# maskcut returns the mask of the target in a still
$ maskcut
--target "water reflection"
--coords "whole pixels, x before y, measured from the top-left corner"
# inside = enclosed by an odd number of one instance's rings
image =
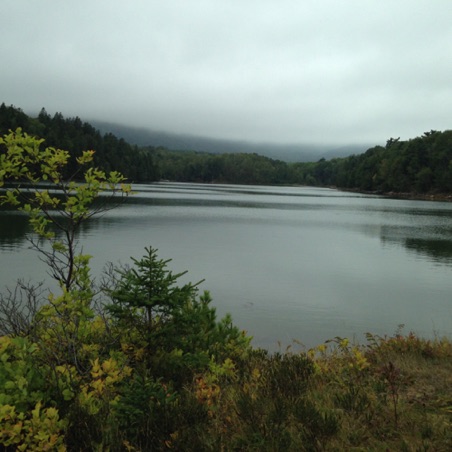
[[[446,240],[430,240],[418,238],[407,238],[404,244],[406,248],[410,251],[414,252],[419,255],[428,256],[436,263],[442,263],[450,265],[452,262],[452,241]]]
[[[377,229],[381,240],[384,246],[390,245],[403,247],[410,253],[422,258],[426,258],[433,262],[448,265],[452,264],[452,227],[443,225],[433,224],[430,227],[424,224],[419,225],[410,225],[383,226]]]
[[[0,211],[0,258],[1,256],[1,251],[10,251],[24,247],[32,236],[32,232],[28,222],[28,215],[16,212],[4,211]],[[101,216],[99,217],[94,217],[85,222],[80,225],[80,232],[81,236],[89,235],[92,231],[97,229],[103,220]],[[49,228],[54,231],[57,237],[61,232],[50,224]],[[112,222],[112,218],[108,221]]]
[[[175,222],[217,217],[221,221],[242,221],[249,224],[265,223],[277,225],[283,223],[298,228],[308,224],[315,227],[328,229],[343,228],[370,236],[379,238],[384,246],[392,245],[402,246],[411,252],[445,264],[452,263],[452,205],[448,203],[396,200],[319,188],[242,186],[169,183],[158,183],[134,186],[135,195],[120,201],[107,196],[100,198],[99,203],[110,209],[116,208],[104,216],[93,218],[81,225],[81,236],[86,237],[100,227],[112,229],[119,223],[130,225],[140,218],[145,218],[149,221],[169,221],[172,217]],[[0,209],[0,250],[11,250],[23,246],[30,231],[25,214]],[[279,211],[294,211],[286,214],[274,214]],[[300,217],[300,212],[305,212],[309,215]],[[317,211],[321,216],[312,215]]]
[[[450,305],[452,250],[452,204],[396,200],[338,192],[327,189],[291,187],[208,186],[196,184],[154,184],[136,187],[137,194],[103,216],[94,218],[84,224],[81,230],[80,242],[93,257],[92,263],[93,275],[97,277],[106,262],[128,262],[130,255],[139,258],[148,244],[158,248],[161,258],[173,260],[174,272],[189,270],[188,279],[194,281],[207,278],[203,289],[211,290],[219,315],[230,312],[237,323],[256,337],[256,344],[266,346],[279,340],[289,342],[292,338],[315,344],[335,335],[351,336],[368,331],[378,334],[391,334],[400,322],[424,335],[439,330],[450,331],[452,324]],[[0,286],[20,276],[41,280],[36,271],[46,272],[34,253],[23,246],[28,230],[25,216],[0,210]]]
[[[21,246],[25,240],[26,235],[29,231],[28,221],[26,216],[21,214],[4,211],[0,211],[0,249],[11,250]]]

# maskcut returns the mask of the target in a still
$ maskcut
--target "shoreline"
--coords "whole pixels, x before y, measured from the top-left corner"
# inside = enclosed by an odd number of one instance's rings
[[[448,193],[436,193],[422,194],[416,193],[394,192],[370,191],[354,189],[350,189],[335,187],[330,187],[342,191],[347,192],[356,193],[379,196],[388,198],[393,199],[416,200],[425,201],[448,202],[452,202],[452,194]]]

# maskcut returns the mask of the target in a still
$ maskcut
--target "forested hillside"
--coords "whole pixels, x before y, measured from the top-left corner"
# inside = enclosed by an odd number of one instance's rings
[[[289,162],[305,162],[316,161],[322,158],[329,159],[349,156],[353,153],[359,154],[363,152],[375,143],[346,145],[340,144],[313,144],[308,142],[286,143],[273,143],[214,138],[210,137],[183,134],[152,130],[152,124],[147,127],[136,127],[96,120],[90,120],[91,124],[103,133],[112,133],[117,136],[124,139],[131,144],[141,146],[147,146],[162,147],[173,150],[206,152],[216,154],[235,153],[258,154],[264,156]]]
[[[150,149],[143,149],[130,145],[124,139],[119,139],[111,133],[103,135],[91,125],[77,117],[73,118],[64,118],[61,113],[57,113],[52,117],[43,108],[36,118],[31,118],[21,110],[12,106],[6,106],[3,102],[0,106],[0,135],[4,135],[10,130],[14,130],[19,127],[26,133],[43,138],[46,146],[52,146],[67,150],[71,153],[72,159],[67,169],[67,174],[72,174],[76,164],[75,157],[80,156],[83,150],[94,150],[94,164],[106,171],[116,170],[125,175],[130,181],[137,182],[154,181],[158,178],[157,169],[152,157]]]
[[[290,164],[256,154],[238,153],[215,154],[195,152],[172,151],[160,148],[154,151],[155,159],[158,163],[161,179],[190,182],[252,184],[275,184],[273,185],[292,183],[289,177]]]
[[[450,193],[452,189],[452,129],[443,132],[431,130],[418,137],[404,142],[397,139],[389,139],[385,147],[379,146],[371,148],[361,155],[327,161],[322,160],[313,165],[303,165],[299,168],[304,170],[304,177],[306,181],[321,185],[335,185],[341,188],[354,189],[386,193],[390,192],[407,193]]]
[[[254,154],[224,154],[218,155],[191,152],[187,153],[163,150],[155,150],[155,158],[162,178],[172,180],[196,182],[221,182],[253,184],[294,184],[318,186],[333,186],[344,189],[385,193],[435,194],[452,192],[452,130],[443,132],[435,131],[426,132],[420,137],[404,141],[397,139],[389,139],[385,147],[377,146],[369,149],[363,154],[329,160],[321,159],[316,162],[288,163]]]
[[[114,170],[122,172],[131,182],[150,182],[158,180],[167,180],[185,182],[290,185],[332,186],[344,189],[383,193],[436,194],[448,194],[452,192],[452,129],[443,132],[431,130],[418,137],[406,141],[390,138],[385,145],[372,147],[362,154],[328,160],[322,158],[316,162],[289,163],[253,153],[227,153],[219,154],[191,151],[175,151],[164,148],[142,147],[134,146],[110,133],[103,135],[91,125],[77,117],[68,119],[58,112],[52,117],[43,109],[36,118],[31,118],[19,109],[1,104],[0,109],[0,135],[20,127],[29,134],[44,138],[47,146],[54,146],[69,150],[74,158],[68,171],[74,171],[75,156],[88,149],[96,150],[94,164],[106,171]]]

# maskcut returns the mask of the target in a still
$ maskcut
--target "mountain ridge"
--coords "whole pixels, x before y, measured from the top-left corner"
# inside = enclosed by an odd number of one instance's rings
[[[329,159],[349,156],[355,154],[360,154],[364,152],[375,144],[349,145],[323,145],[304,143],[297,144],[259,143],[237,140],[222,139],[152,130],[144,127],[134,127],[116,123],[94,120],[88,121],[102,133],[112,133],[133,145],[142,146],[162,147],[178,151],[194,151],[218,154],[225,153],[256,153],[264,156],[289,162],[313,162],[322,159]]]

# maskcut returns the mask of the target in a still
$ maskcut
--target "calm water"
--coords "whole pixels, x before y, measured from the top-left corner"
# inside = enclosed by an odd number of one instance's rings
[[[120,207],[93,221],[84,228],[81,238],[85,253],[94,254],[93,271],[97,276],[107,261],[127,263],[130,256],[141,257],[145,246],[158,247],[160,258],[173,258],[171,265],[175,271],[188,270],[187,280],[194,282],[206,278],[201,289],[210,290],[219,315],[230,312],[236,324],[254,336],[254,344],[277,350],[279,341],[283,347],[297,339],[309,347],[336,336],[345,336],[362,340],[366,331],[381,335],[394,333],[400,323],[405,325],[405,333],[411,330],[424,336],[452,335],[452,203],[394,200],[316,188],[236,186],[162,183],[135,186],[136,194]],[[45,269],[26,241],[27,226],[24,218],[12,212],[0,212],[0,286],[13,285],[18,276],[40,280],[46,278]]]

